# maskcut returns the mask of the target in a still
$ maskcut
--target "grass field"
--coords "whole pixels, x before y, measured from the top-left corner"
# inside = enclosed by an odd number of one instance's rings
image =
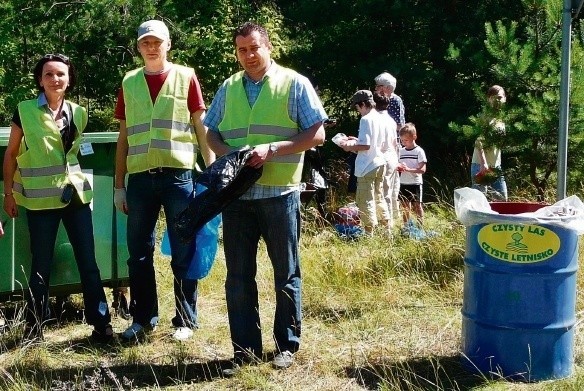
[[[584,303],[581,295],[577,294],[577,319],[575,345],[575,374],[567,379],[534,383],[510,382],[495,375],[470,373],[462,363],[460,348],[465,229],[456,219],[451,207],[430,205],[427,215],[427,226],[440,234],[431,240],[417,241],[395,235],[392,241],[387,238],[365,238],[352,242],[340,239],[331,227],[320,224],[307,209],[301,244],[303,282],[303,309],[304,313],[301,348],[292,367],[284,371],[273,370],[268,360],[260,365],[246,367],[234,378],[223,378],[220,370],[232,356],[224,294],[225,263],[221,248],[210,275],[200,282],[199,311],[200,327],[192,340],[181,342],[172,341],[170,320],[173,315],[172,278],[168,258],[156,253],[161,320],[155,332],[143,344],[100,346],[89,341],[91,327],[79,321],[50,326],[42,343],[20,346],[21,327],[18,303],[8,303],[1,309],[6,314],[16,311],[16,317],[7,319],[10,326],[0,338],[0,390],[294,390],[583,390],[584,384],[582,332],[580,325]],[[259,254],[258,279],[265,351],[269,354],[274,348],[270,333],[274,308],[274,299],[271,266],[262,245]],[[113,327],[120,332],[131,322],[116,317]]]

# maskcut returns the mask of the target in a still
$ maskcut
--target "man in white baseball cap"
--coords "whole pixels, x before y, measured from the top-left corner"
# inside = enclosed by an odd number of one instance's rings
[[[190,339],[197,324],[197,292],[198,280],[189,277],[189,268],[194,249],[193,242],[183,243],[175,232],[173,222],[176,216],[189,205],[193,188],[193,172],[197,159],[197,152],[201,152],[206,165],[210,165],[214,160],[214,154],[208,149],[206,141],[206,129],[202,123],[206,108],[199,83],[193,68],[170,63],[167,58],[171,45],[169,31],[165,23],[159,20],[148,20],[138,27],[137,46],[145,65],[127,73],[123,80],[114,115],[120,122],[120,127],[116,155],[115,186],[114,201],[117,208],[128,216],[127,221],[128,265],[130,285],[132,325],[121,334],[121,339],[129,341],[137,339],[155,328],[158,321],[158,301],[153,258],[155,242],[155,229],[160,210],[164,208],[172,255],[171,264],[174,276],[174,290],[176,310],[172,323],[176,330],[173,337],[178,340]]]
[[[170,41],[170,36],[169,31],[165,23],[159,20],[148,20],[140,25],[138,29],[138,36],[137,41],[139,41],[146,36],[150,36],[158,38],[164,41]]]

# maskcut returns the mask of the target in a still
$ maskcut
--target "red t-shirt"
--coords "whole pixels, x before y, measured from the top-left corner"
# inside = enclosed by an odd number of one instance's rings
[[[195,74],[194,73],[189,86],[187,101],[188,109],[191,114],[199,110],[206,110],[199,82]],[[149,90],[152,101],[154,103],[159,92],[170,71],[154,75],[144,74]],[[119,89],[117,102],[114,114],[114,117],[119,120],[126,120],[124,96],[123,93],[123,87]]]

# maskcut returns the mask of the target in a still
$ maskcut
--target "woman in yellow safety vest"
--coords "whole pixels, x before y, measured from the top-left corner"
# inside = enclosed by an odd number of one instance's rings
[[[33,71],[34,80],[40,92],[37,98],[20,102],[12,118],[11,131],[3,162],[4,196],[4,209],[10,218],[18,218],[18,205],[26,210],[32,258],[27,301],[25,340],[42,338],[42,324],[49,314],[49,281],[58,229],[62,221],[72,246],[81,279],[86,321],[95,327],[91,338],[100,342],[109,342],[114,335],[110,322],[110,316],[98,266],[96,262],[91,209],[89,204],[93,194],[88,179],[81,170],[77,156],[81,143],[81,135],[87,123],[87,114],[84,108],[65,99],[65,93],[74,87],[76,80],[76,72],[68,57],[60,54],[46,54],[36,64]]]

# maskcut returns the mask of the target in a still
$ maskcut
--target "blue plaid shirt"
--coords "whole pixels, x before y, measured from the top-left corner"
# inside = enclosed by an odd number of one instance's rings
[[[290,95],[288,103],[288,114],[293,121],[299,124],[300,131],[305,131],[315,124],[324,121],[327,117],[326,113],[319,98],[309,80],[302,75],[298,75],[292,82]],[[226,80],[218,90],[205,116],[203,123],[210,131],[219,132],[219,124],[223,119],[225,111],[226,95]],[[267,186],[255,184],[239,199],[247,200],[267,198],[279,196],[289,192],[298,190],[298,186]],[[254,106],[266,78],[275,72],[275,62],[273,62],[261,81],[255,82],[244,73],[243,83],[250,107]]]

